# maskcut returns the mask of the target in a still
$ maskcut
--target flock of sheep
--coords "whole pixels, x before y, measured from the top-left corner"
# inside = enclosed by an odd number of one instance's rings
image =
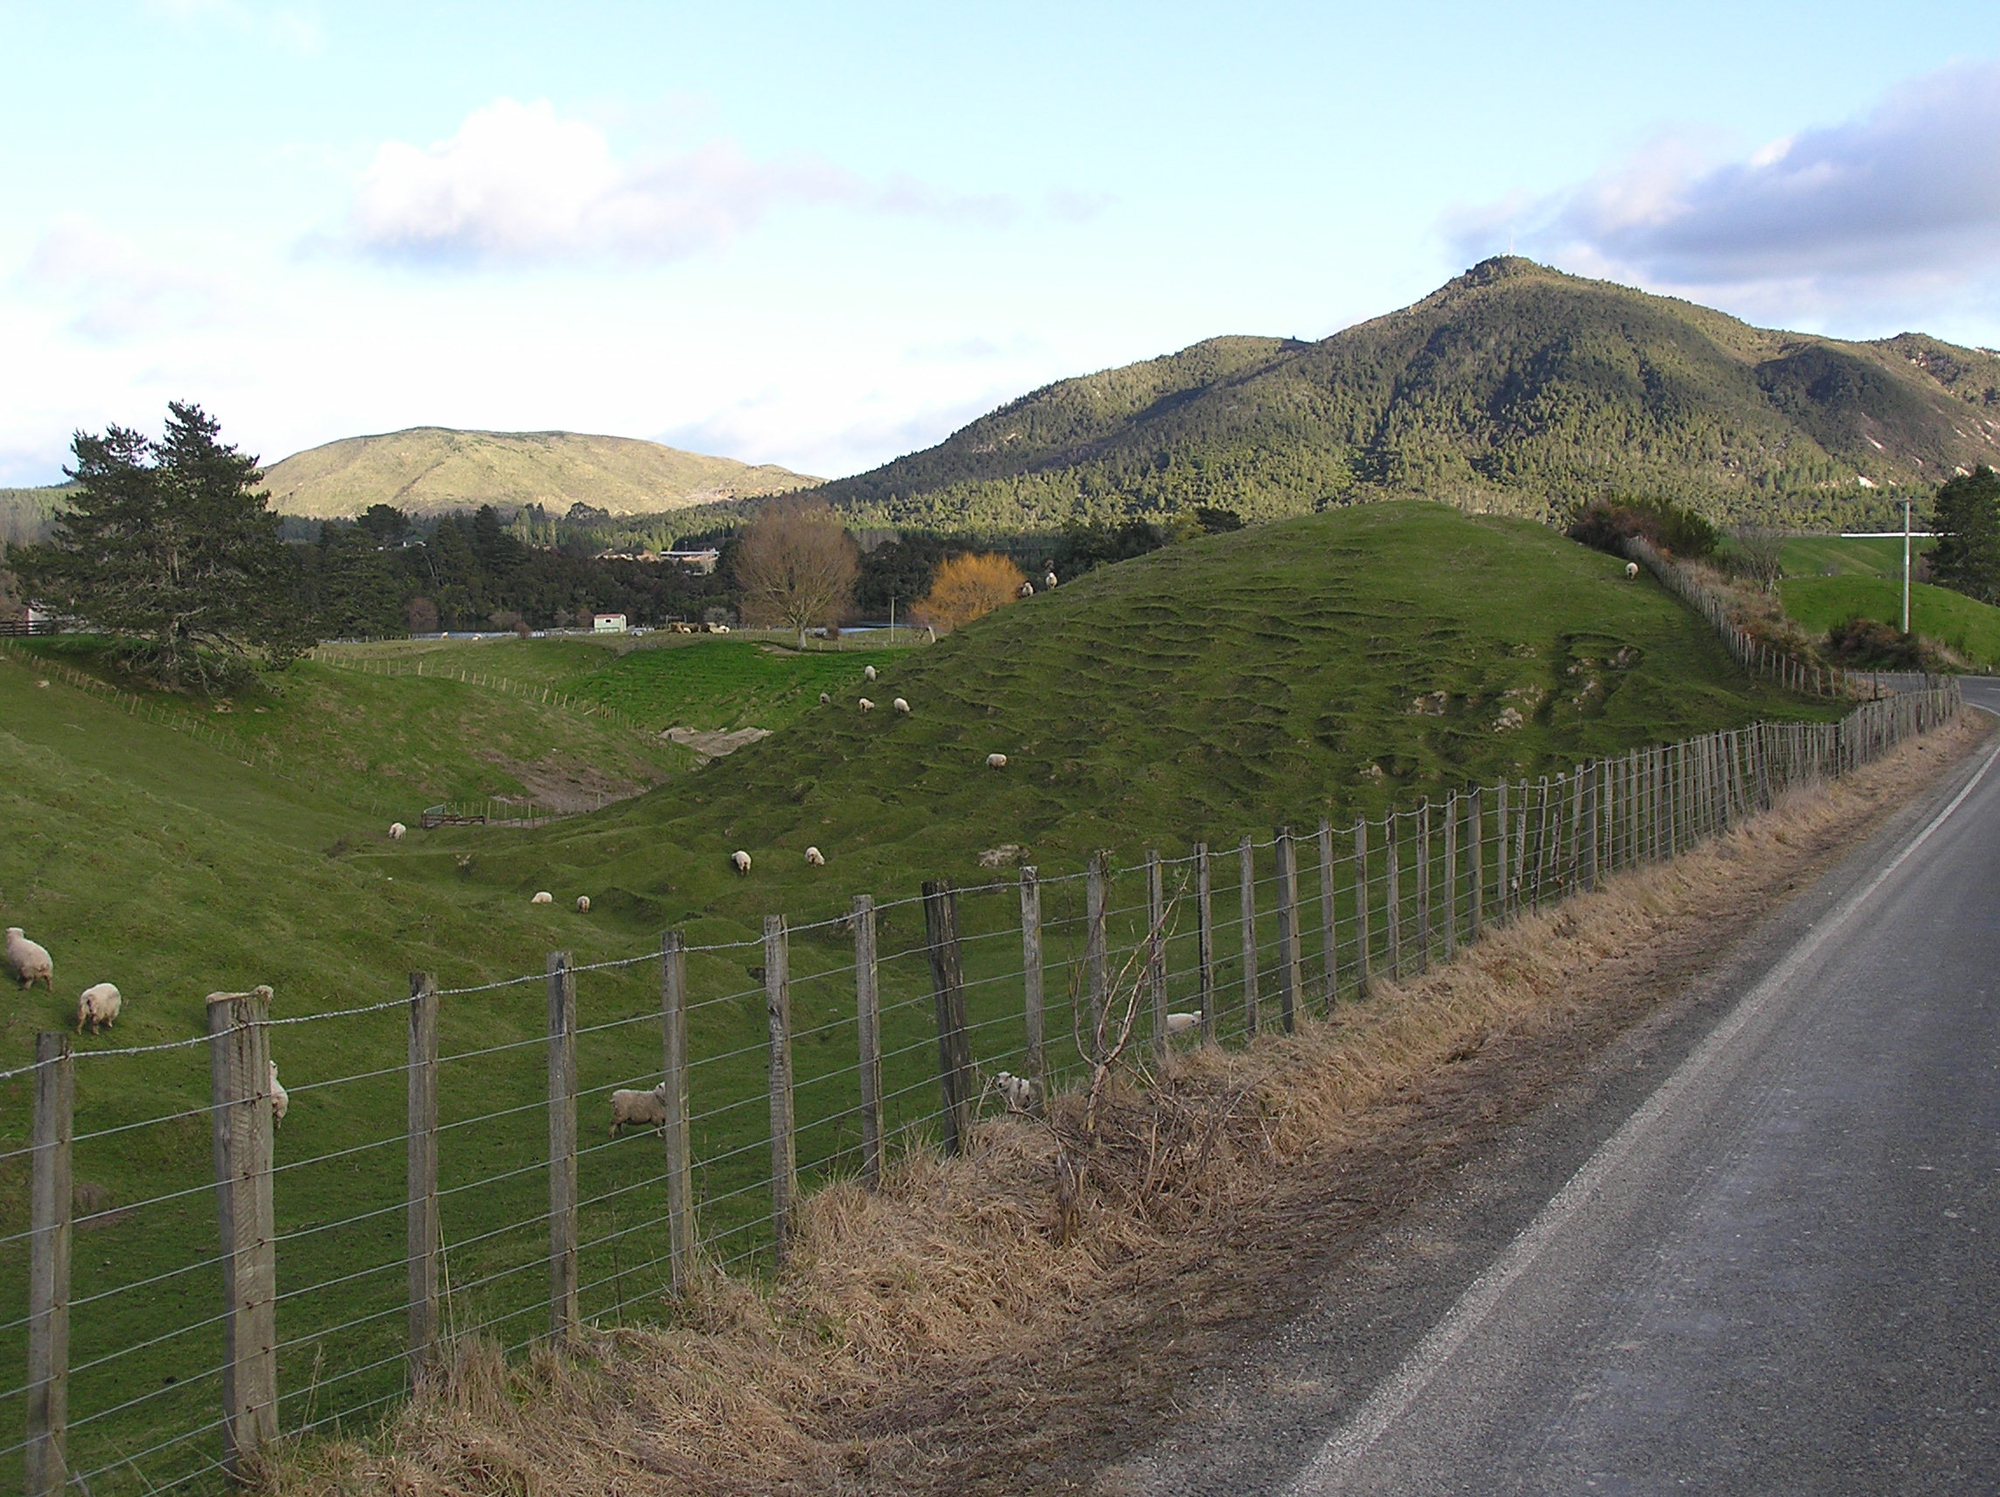
[[[47,948],[26,936],[24,927],[6,927],[4,953],[6,964],[24,992],[39,980],[53,993],[53,960]],[[121,1016],[123,999],[119,988],[110,982],[99,982],[84,989],[78,999],[76,1028],[81,1035],[87,1028],[94,1034],[109,1028]],[[268,1086],[275,1121],[282,1122],[289,1109],[289,1094],[279,1081],[277,1067],[275,1060],[269,1063]]]

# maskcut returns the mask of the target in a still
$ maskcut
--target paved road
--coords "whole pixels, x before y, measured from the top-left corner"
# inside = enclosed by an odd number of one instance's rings
[[[1159,1452],[1131,1468],[1147,1492],[1268,1492],[1303,1497],[1337,1494],[1796,1493],[2000,1493],[2000,744],[1982,750],[1949,789],[1810,901],[1713,1027],[1538,1212],[1439,1317],[1432,1305],[1392,1359],[1328,1375],[1327,1423],[1309,1437],[1247,1409],[1242,1424],[1264,1427],[1263,1453]],[[2000,712],[2000,683],[1972,682],[1967,699]],[[1321,1365],[1337,1365],[1344,1335],[1322,1330]]]

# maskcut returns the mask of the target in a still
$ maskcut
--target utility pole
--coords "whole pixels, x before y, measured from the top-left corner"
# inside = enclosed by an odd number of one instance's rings
[[[1903,503],[1905,515],[1903,558],[1902,613],[1902,632],[1906,637],[1910,632],[1910,585],[1911,563],[1911,501],[1906,499]]]

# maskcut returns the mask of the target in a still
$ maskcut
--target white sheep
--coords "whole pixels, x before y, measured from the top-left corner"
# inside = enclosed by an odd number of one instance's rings
[[[1058,580],[1056,575],[1052,570],[1048,570],[1045,574],[1043,585],[1045,589],[1054,589],[1058,584]]]
[[[102,982],[85,989],[80,995],[78,1002],[77,1032],[81,1035],[87,1024],[94,1032],[109,1027],[118,1018],[122,1005],[122,997],[118,988],[111,983]]]
[[[611,1092],[610,1101],[612,1120],[608,1134],[612,1138],[618,1137],[623,1126],[631,1124],[645,1125],[660,1133],[665,1129],[667,1083],[663,1081],[651,1090],[618,1089]]]
[[[1201,1023],[1201,1015],[1197,1013],[1169,1013],[1164,1017],[1167,1036],[1176,1036],[1196,1027]]]
[[[401,841],[406,834],[407,828],[402,822],[392,822],[388,830],[388,834],[391,840]]]
[[[289,1093],[280,1083],[276,1064],[274,1060],[268,1062],[268,1087],[273,1114],[274,1124],[282,1122],[287,1114],[289,1106]]]
[[[866,697],[861,697],[858,702],[859,710],[865,713],[874,709],[875,703]]]
[[[1626,564],[1625,571],[1627,581],[1636,580],[1640,571],[1639,564],[1635,561],[1630,561]]]
[[[871,682],[876,680],[878,675],[876,667],[869,665],[864,667],[864,680]]]
[[[1010,1111],[1025,1111],[1032,1107],[1035,1099],[1036,1084],[1032,1079],[1013,1075],[1005,1070],[994,1075],[990,1084]]]
[[[988,767],[994,769],[1004,769],[1009,761],[1006,754],[997,752],[988,754],[986,761]]]
[[[1024,580],[1017,590],[1017,598],[1024,599],[1034,596],[1035,588],[1032,582]]]
[[[47,949],[27,938],[22,927],[7,927],[5,934],[5,956],[22,988],[27,989],[37,980],[41,980],[53,992],[53,972],[52,959]]]
[[[892,707],[898,712],[908,714],[911,710],[909,702],[901,697],[895,697],[892,702]]]
[[[553,903],[553,894],[548,891],[537,891],[531,898],[530,905],[549,905]]]
[[[591,907],[591,901],[589,895],[578,895],[576,902],[576,908],[579,913],[588,913]]]
[[[825,865],[825,857],[816,846],[809,846],[805,851],[805,861],[810,866],[819,867]]]
[[[751,868],[751,858],[747,851],[739,849],[730,854],[730,861],[736,872],[740,875],[747,875]]]
[[[824,691],[819,694],[819,704],[826,705],[830,704],[831,700],[830,694]]]

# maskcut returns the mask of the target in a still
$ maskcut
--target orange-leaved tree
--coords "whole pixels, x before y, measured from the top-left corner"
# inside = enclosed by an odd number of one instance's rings
[[[915,608],[916,620],[941,632],[948,632],[1017,599],[1027,578],[1009,557],[997,552],[954,556],[939,564],[928,592]]]

